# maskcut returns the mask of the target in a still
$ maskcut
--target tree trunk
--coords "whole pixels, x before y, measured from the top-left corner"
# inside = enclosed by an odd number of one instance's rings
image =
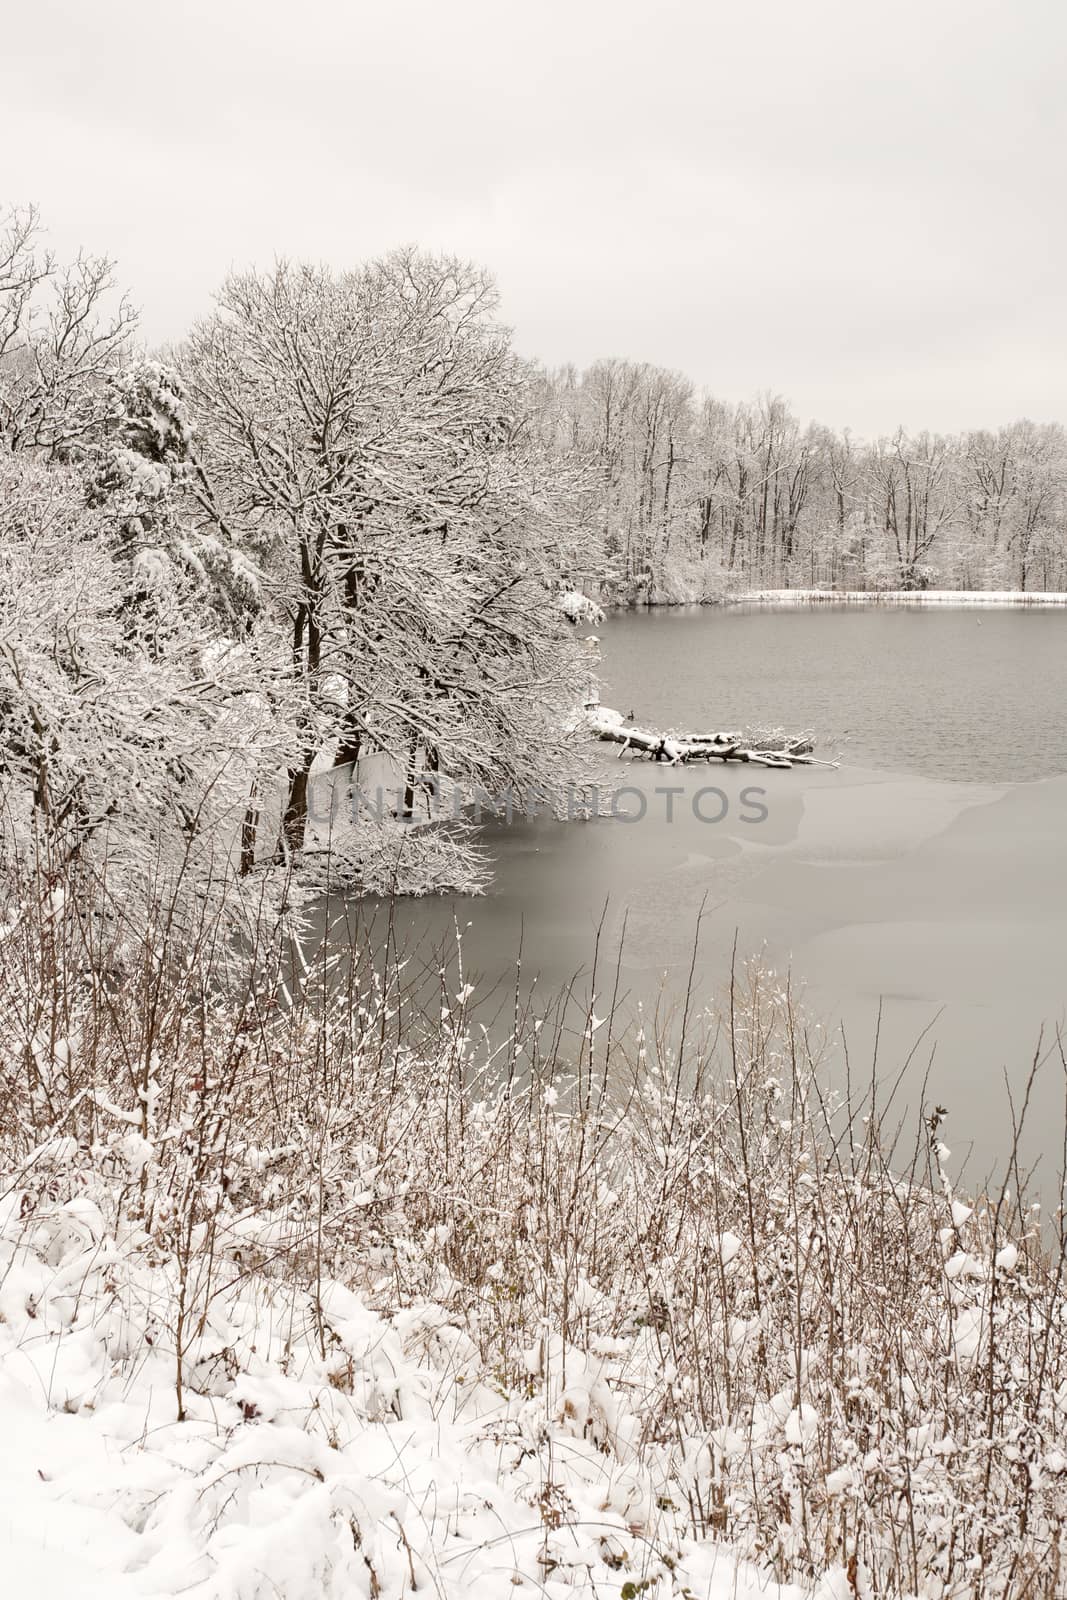
[[[300,764],[289,769],[289,788],[276,858],[281,859],[287,851],[291,853],[302,849],[306,830],[310,773],[316,752],[313,744],[308,744],[303,751]],[[309,682],[309,695],[314,698],[321,661],[321,636],[316,603],[318,591],[312,581],[310,569],[305,574],[305,588],[308,598],[298,606],[294,620],[293,650],[296,666],[302,667]],[[302,721],[306,731],[307,717]]]
[[[284,854],[281,844],[291,853],[302,850],[306,831],[310,774],[315,752],[309,750],[305,752],[304,760],[301,767],[289,769],[289,788],[282,826],[282,839],[279,853]]]
[[[402,816],[406,821],[413,818],[417,774],[416,769],[418,753],[418,739],[412,734],[408,749],[408,758],[403,801]]]
[[[242,824],[239,869],[240,875],[245,876],[252,871],[255,863],[255,847],[259,816],[257,784],[253,782],[250,790],[248,802]]]
[[[363,735],[362,729],[351,716],[346,716],[334,763],[335,768],[350,765],[354,767],[360,758]]]

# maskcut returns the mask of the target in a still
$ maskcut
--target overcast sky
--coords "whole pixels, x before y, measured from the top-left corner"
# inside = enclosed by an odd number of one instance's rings
[[[904,423],[947,430],[1029,417],[1067,419],[1065,163],[1067,159],[1067,9],[1062,0],[904,0],[877,7],[861,0],[410,0],[181,0],[173,7],[109,0],[10,7],[0,37],[0,199],[38,201],[59,252],[84,244],[117,257],[152,341],[179,337],[230,267],[269,263],[280,254],[348,265],[404,242],[463,254],[494,271],[519,350],[553,364],[615,354],[677,368],[725,399],[781,391],[799,413],[870,436]]]

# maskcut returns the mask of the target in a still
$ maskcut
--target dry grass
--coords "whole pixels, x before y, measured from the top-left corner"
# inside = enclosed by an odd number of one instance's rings
[[[12,884],[0,972],[2,1164],[29,1217],[47,1201],[90,1192],[117,1232],[132,1217],[170,1273],[175,1405],[179,1418],[200,1370],[190,1358],[215,1298],[241,1274],[260,1273],[308,1288],[340,1278],[386,1312],[428,1304],[476,1347],[480,1378],[597,1448],[609,1469],[638,1461],[656,1487],[654,1513],[679,1536],[718,1536],[781,1578],[807,1579],[840,1562],[856,1595],[1053,1596],[1063,1593],[1063,1519],[1067,1503],[1067,1339],[1063,1220],[1041,1229],[1021,1192],[1015,1155],[1022,1118],[1004,1155],[1005,1187],[962,1206],[942,1172],[939,1111],[916,1112],[911,1151],[883,1147],[874,1085],[863,1098],[829,1094],[825,1064],[788,988],[760,969],[737,969],[715,1005],[690,992],[676,1017],[623,1028],[608,991],[576,1040],[516,1009],[512,1036],[493,1047],[478,1030],[474,996],[441,978],[440,1004],[428,1019],[400,961],[381,979],[370,961],[335,962],[328,950],[302,970],[284,914],[253,916],[240,954],[210,915],[177,935],[162,893],[147,927],[131,928],[103,885]]]

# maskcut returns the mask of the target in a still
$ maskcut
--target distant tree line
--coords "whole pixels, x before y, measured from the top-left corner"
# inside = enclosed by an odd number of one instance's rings
[[[803,427],[782,398],[768,394],[751,403],[731,404],[698,393],[686,377],[654,366],[605,359],[580,372],[571,367],[540,373],[538,423],[543,441],[562,458],[576,453],[590,463],[596,482],[585,502],[582,535],[570,554],[576,570],[613,598],[711,598],[728,589],[762,587],[1067,589],[1067,436],[1062,425],[1021,420],[995,430],[948,435],[896,433],[867,443],[815,423]]]

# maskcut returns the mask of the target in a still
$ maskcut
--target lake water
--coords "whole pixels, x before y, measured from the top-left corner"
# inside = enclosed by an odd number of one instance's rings
[[[702,765],[679,770],[604,755],[604,772],[640,791],[624,803],[641,821],[532,822],[493,831],[497,881],[484,900],[408,903],[396,912],[400,943],[424,951],[463,925],[465,977],[505,997],[522,942],[524,987],[547,995],[572,982],[584,994],[597,927],[604,966],[613,968],[625,919],[619,974],[629,1002],[679,990],[688,974],[697,917],[704,905],[696,975],[699,994],[722,993],[733,947],[791,976],[831,1035],[844,1029],[853,1063],[869,1061],[881,1007],[880,1071],[889,1080],[925,1029],[929,1029],[897,1105],[916,1113],[927,1069],[926,1101],[947,1105],[954,1170],[970,1149],[967,1178],[979,1182],[1004,1145],[1006,1083],[1021,1086],[1044,1023],[1048,1045],[1067,1005],[1067,614],[1043,612],[818,609],[670,609],[610,615],[600,628],[602,700],[650,726],[711,730],[753,723],[816,731],[819,754],[838,754],[840,768],[784,771]],[[1057,1058],[1042,1069],[1027,1155],[1042,1158],[1046,1188],[1058,1150],[1065,1076]],[[669,785],[685,790],[671,799],[654,791]]]

